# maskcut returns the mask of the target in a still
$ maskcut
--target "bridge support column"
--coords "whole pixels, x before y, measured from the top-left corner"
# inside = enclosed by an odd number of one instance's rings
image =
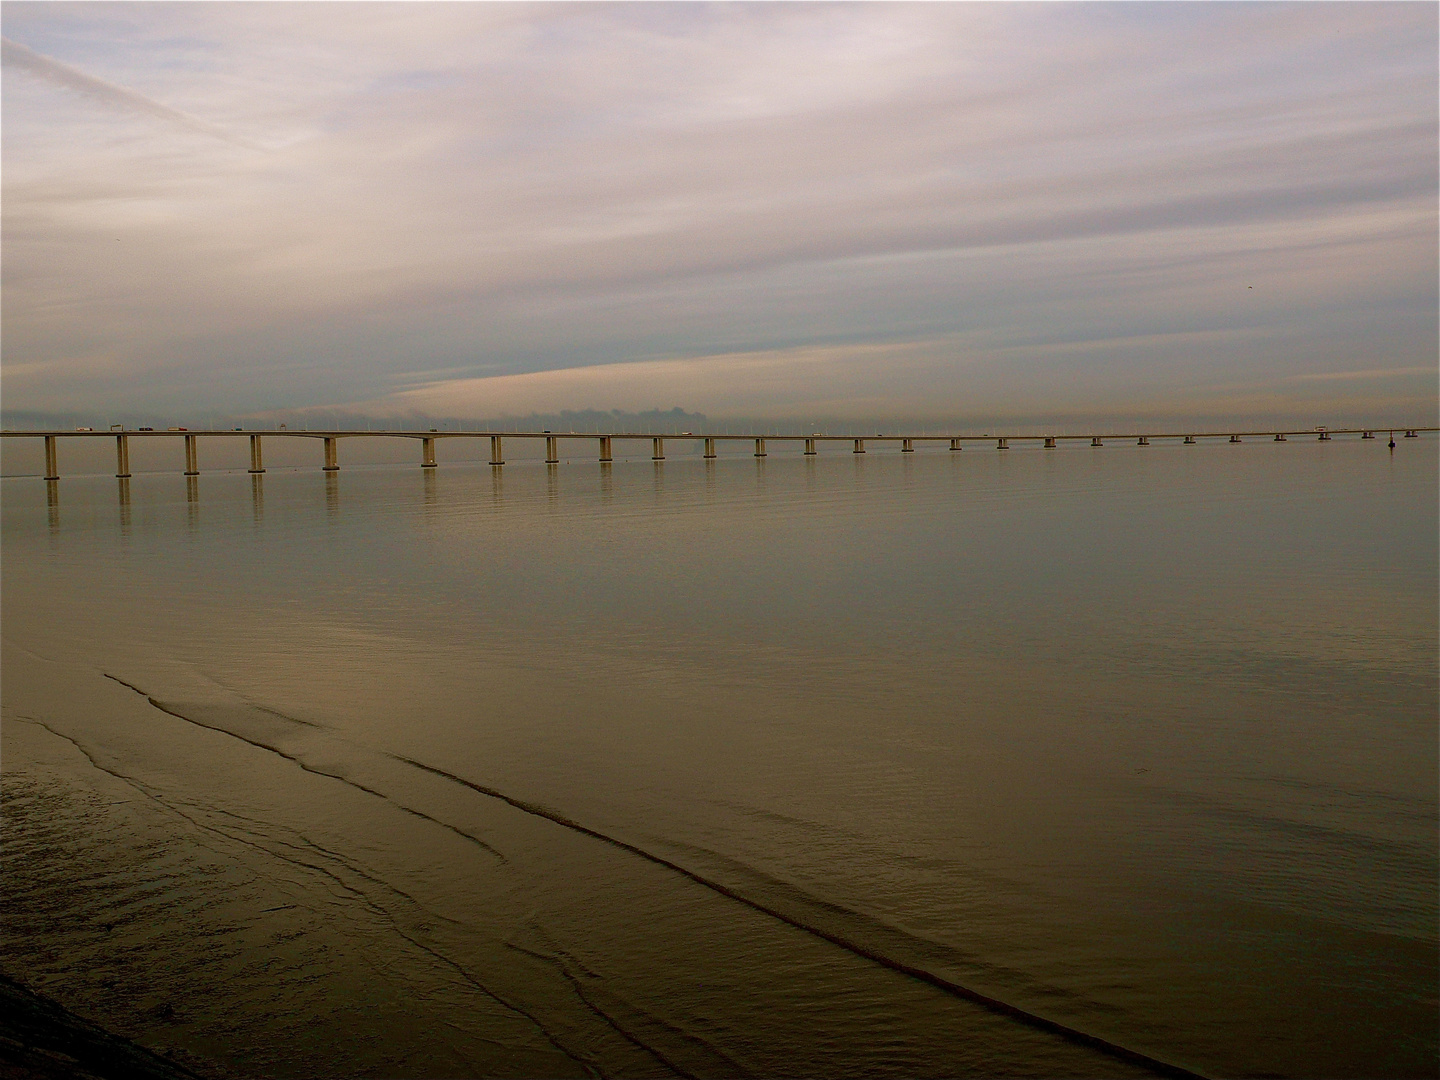
[[[1274,441],[1281,442],[1288,441],[1286,435],[1283,433],[1277,433],[1275,437]]]
[[[500,466],[504,464],[502,453],[502,437],[498,435],[490,435],[491,449],[491,455],[489,464],[493,466]]]
[[[852,441],[854,442],[853,453],[858,454],[866,453],[865,445],[865,439],[857,438]]]
[[[1372,431],[1363,431],[1361,438],[1364,440],[1373,440],[1375,437]]]
[[[128,458],[128,436],[122,434],[116,436],[117,462],[116,478],[125,479],[131,476]]]
[[[546,436],[546,464],[558,464],[558,439],[554,436]]]
[[[45,480],[50,481],[58,480],[57,449],[57,441],[55,436],[47,435],[44,439],[45,469]]]
[[[952,451],[959,451],[962,449],[959,438],[950,438],[950,445],[949,449]]]
[[[1407,429],[1404,434],[1403,438],[1418,438],[1417,429]]]
[[[323,467],[323,471],[330,472],[338,471],[339,467],[337,461],[337,439],[328,437],[324,439],[324,454],[325,462]]]
[[[1196,443],[1196,438],[1192,435],[1186,435],[1183,441],[1183,444],[1192,445]]]
[[[1330,434],[1326,431],[1321,431],[1319,435],[1319,441],[1330,441]]]
[[[185,434],[184,439],[185,461],[185,476],[199,476],[196,436],[192,434]]]
[[[815,446],[815,442],[814,438],[805,438],[805,455],[814,456],[817,452]]]
[[[253,475],[264,473],[262,445],[261,436],[253,434],[249,436],[250,448],[250,464],[249,473]]]
[[[913,453],[914,450],[911,438],[902,438],[902,453]]]
[[[432,438],[422,438],[422,460],[421,467],[429,469],[436,468],[435,451],[435,440]]]
[[[704,447],[703,456],[707,459],[712,459],[716,458],[715,439],[708,437],[704,439]]]
[[[664,460],[664,442],[662,437],[652,437],[652,460],[657,461]]]
[[[1233,444],[1238,443],[1242,441],[1238,434],[1232,434],[1229,439],[1229,442]]]
[[[1150,445],[1148,437],[1143,435],[1138,437],[1137,444],[1139,446],[1146,446]]]
[[[1092,447],[1099,447],[1103,445],[1102,440],[1100,436],[1094,436],[1091,443]]]
[[[767,456],[764,438],[755,438],[755,449],[754,456],[758,458]]]
[[[997,449],[1002,450],[1008,449],[1008,438],[1001,437],[997,439]]]
[[[610,436],[602,436],[598,439],[600,444],[599,461],[602,463],[608,463],[612,462],[612,445]]]
[[[1056,439],[1053,437],[1046,437],[1044,441],[1044,448],[1056,448]]]

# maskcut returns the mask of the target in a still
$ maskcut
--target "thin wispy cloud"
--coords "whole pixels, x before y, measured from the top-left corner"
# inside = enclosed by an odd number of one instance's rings
[[[69,408],[83,400],[240,410],[398,403],[421,393],[433,415],[495,415],[498,399],[550,409],[682,407],[713,413],[928,414],[1022,407],[1113,410],[1137,401],[1213,411],[1219,387],[1248,386],[1308,410],[1320,386],[1434,412],[1433,379],[1378,373],[1431,367],[1437,348],[1437,10],[1424,5],[972,5],[330,4],[74,6],[7,2],[4,113],[4,389],[7,408]],[[236,138],[271,149],[240,153]]]
[[[254,149],[259,149],[258,145],[229,133],[221,127],[200,118],[170,107],[127,88],[90,75],[74,67],[38,53],[21,44],[0,36],[0,60],[4,67],[23,72],[80,95],[101,106],[125,110],[164,121],[183,129]]]

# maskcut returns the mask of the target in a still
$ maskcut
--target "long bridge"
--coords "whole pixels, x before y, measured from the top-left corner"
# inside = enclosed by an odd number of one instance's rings
[[[115,424],[108,430],[0,430],[0,438],[43,438],[46,481],[59,480],[58,444],[61,439],[115,438],[117,478],[129,478],[129,441],[133,438],[178,439],[183,441],[185,476],[199,476],[199,439],[249,438],[250,474],[264,473],[263,440],[267,438],[314,439],[323,440],[323,471],[338,472],[338,442],[348,438],[407,438],[421,441],[421,468],[436,468],[435,445],[439,439],[490,439],[490,466],[504,466],[504,439],[545,440],[546,464],[559,465],[559,441],[587,440],[598,443],[598,462],[612,462],[614,441],[650,441],[653,461],[664,461],[666,440],[703,444],[703,458],[715,459],[720,443],[753,443],[753,457],[766,458],[769,444],[803,444],[803,455],[816,455],[820,443],[850,444],[852,454],[864,454],[869,443],[911,454],[918,444],[948,444],[949,451],[960,451],[966,444],[991,445],[1004,452],[1014,444],[1038,444],[1050,450],[1062,442],[1088,442],[1091,447],[1103,447],[1107,441],[1150,445],[1152,440],[1197,444],[1203,440],[1239,443],[1247,439],[1266,439],[1281,443],[1298,437],[1326,441],[1335,436],[1357,436],[1364,440],[1376,439],[1376,432],[1387,432],[1391,449],[1396,431],[1409,439],[1440,428],[1420,427],[1220,431],[1100,433],[1096,434],[925,435],[781,435],[616,432],[612,433],[404,430],[312,430],[266,429],[190,430],[184,427],[127,429]]]

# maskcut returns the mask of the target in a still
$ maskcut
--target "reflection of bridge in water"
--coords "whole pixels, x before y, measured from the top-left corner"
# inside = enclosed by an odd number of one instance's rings
[[[503,443],[505,439],[544,440],[547,465],[558,465],[560,442],[598,442],[598,463],[612,462],[614,441],[650,441],[652,461],[664,461],[666,439],[702,445],[704,459],[717,459],[720,444],[753,444],[753,457],[766,458],[769,443],[803,444],[803,455],[817,455],[820,444],[849,444],[852,454],[867,453],[867,442],[911,454],[919,443],[946,445],[949,451],[960,451],[966,443],[1007,450],[1013,445],[1037,444],[1051,450],[1063,442],[1078,442],[1101,448],[1108,441],[1150,445],[1153,440],[1196,444],[1204,440],[1238,443],[1251,438],[1284,442],[1299,437],[1328,441],[1336,436],[1357,436],[1363,440],[1375,440],[1377,431],[1388,432],[1391,449],[1396,431],[1406,439],[1440,429],[1435,427],[1375,428],[1182,432],[1170,433],[1141,432],[1074,435],[1021,434],[1017,435],[782,435],[613,433],[609,434],[562,432],[371,431],[351,430],[320,431],[262,430],[189,431],[185,429],[151,430],[0,431],[0,438],[43,438],[46,480],[59,480],[58,445],[59,439],[115,438],[118,478],[129,478],[129,439],[179,438],[183,441],[185,476],[199,476],[199,439],[249,438],[250,474],[263,474],[263,438],[323,440],[323,471],[338,472],[338,444],[341,439],[407,438],[421,441],[421,468],[436,468],[435,445],[439,439],[490,439],[490,466],[504,466]]]

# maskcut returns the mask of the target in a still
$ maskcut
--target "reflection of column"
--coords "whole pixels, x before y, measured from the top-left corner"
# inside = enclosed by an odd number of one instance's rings
[[[264,505],[264,477],[259,472],[251,475],[252,499],[252,517],[255,524],[259,524],[263,521]]]
[[[198,476],[198,459],[196,441],[196,436],[191,434],[183,435],[185,455],[185,476]]]
[[[249,473],[254,474],[264,473],[261,436],[252,433],[249,437],[250,447],[250,466]]]
[[[197,528],[199,521],[199,492],[197,475],[186,475],[187,527],[192,531]]]
[[[338,472],[332,471],[325,474],[325,494],[327,515],[332,517],[338,514],[339,508]]]
[[[45,435],[44,440],[45,466],[45,480],[50,481],[58,480],[58,473],[56,443],[56,437],[51,435]]]
[[[435,439],[426,437],[422,439],[422,469],[434,469],[436,466],[435,453]]]
[[[337,438],[325,437],[324,442],[324,462],[323,471],[330,473],[338,471],[339,467],[337,461]]]
[[[433,506],[436,502],[437,498],[437,485],[436,474],[432,469],[427,469],[424,473],[424,502],[427,507]]]
[[[602,501],[608,503],[613,497],[614,491],[613,468],[609,461],[604,461],[602,465],[600,477],[600,489]]]
[[[548,501],[553,502],[557,500],[559,495],[558,480],[558,469],[547,469],[547,497]]]
[[[60,526],[59,507],[59,494],[58,483],[56,479],[47,477],[46,482],[47,505],[49,525],[52,530],[56,529]]]
[[[131,529],[131,505],[130,482],[129,478],[120,478],[117,480],[118,492],[119,520],[122,537],[128,537]]]
[[[116,436],[117,462],[117,478],[122,479],[129,478],[131,474],[128,458],[128,436],[121,434]]]

